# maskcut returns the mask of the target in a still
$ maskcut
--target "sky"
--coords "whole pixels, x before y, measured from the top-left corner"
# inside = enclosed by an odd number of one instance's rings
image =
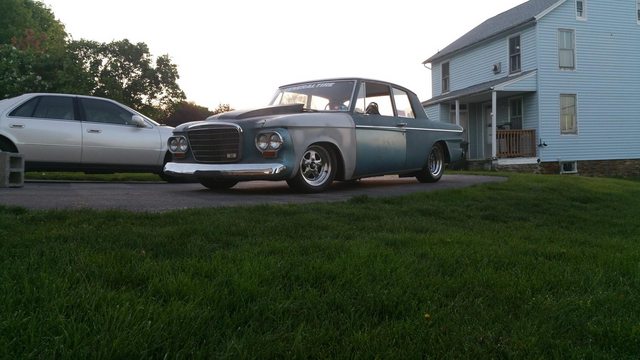
[[[485,20],[524,2],[526,0],[458,0],[436,1],[414,0],[327,0],[317,1],[273,0],[108,0],[41,0],[65,26],[67,33],[75,40],[85,39],[103,42],[126,39],[134,43],[145,42],[154,56],[168,55],[177,66],[180,77],[178,83],[190,101],[213,110],[220,104],[227,104],[236,109],[245,109],[267,105],[278,87],[289,83],[335,77],[362,77],[388,81],[408,88],[416,93],[421,101],[431,98],[431,71],[421,63]]]

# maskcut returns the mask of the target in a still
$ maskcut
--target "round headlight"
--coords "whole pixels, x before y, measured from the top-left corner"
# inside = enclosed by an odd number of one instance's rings
[[[180,139],[179,137],[178,144],[179,150],[182,152],[186,152],[188,148],[188,143],[186,139],[187,138],[182,137]]]
[[[256,144],[258,148],[262,151],[266,151],[269,146],[269,136],[266,134],[259,134],[256,140]]]
[[[176,138],[171,138],[170,137],[168,147],[169,145],[169,150],[172,152],[177,152],[178,148],[178,139]]]
[[[269,138],[269,147],[274,150],[277,150],[281,148],[283,141],[281,136],[277,133],[273,133]]]

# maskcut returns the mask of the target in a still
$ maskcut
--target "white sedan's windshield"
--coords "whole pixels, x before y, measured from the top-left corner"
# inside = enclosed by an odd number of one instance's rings
[[[278,89],[275,96],[270,105],[280,105],[303,104],[306,109],[320,111],[349,111],[352,96],[354,91],[355,81],[325,81],[321,82],[314,82],[294,85]]]

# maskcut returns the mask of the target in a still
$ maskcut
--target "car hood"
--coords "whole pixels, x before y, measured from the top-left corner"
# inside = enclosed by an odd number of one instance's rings
[[[205,126],[208,124],[233,123],[245,129],[272,127],[287,127],[291,126],[302,127],[355,127],[351,117],[348,113],[340,112],[323,112],[305,111],[303,104],[296,104],[294,105],[286,105],[272,106],[258,109],[234,111],[212,116],[203,121],[192,122],[183,124],[177,127],[175,131],[177,133],[187,131],[193,127]]]
[[[202,125],[208,122],[229,122],[238,124],[244,126],[262,121],[267,118],[271,118],[277,116],[304,113],[304,104],[294,104],[292,105],[285,105],[271,106],[262,108],[246,110],[237,110],[211,116],[205,120],[185,123],[180,125],[175,129],[177,132],[184,131],[193,126],[198,125]]]

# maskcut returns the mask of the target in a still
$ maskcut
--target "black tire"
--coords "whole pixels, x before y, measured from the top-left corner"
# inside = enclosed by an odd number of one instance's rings
[[[444,150],[441,144],[437,143],[432,146],[432,147],[428,155],[426,167],[422,171],[416,175],[417,180],[422,183],[433,183],[439,181],[443,174],[445,165],[445,155]]]
[[[331,149],[321,145],[311,145],[305,151],[300,160],[298,171],[294,177],[287,180],[288,185],[295,190],[305,193],[316,193],[324,191],[331,185],[335,177],[337,170],[337,162],[335,153]]]
[[[232,180],[224,180],[204,179],[199,179],[200,184],[212,190],[223,190],[228,189],[234,186],[238,183],[238,181]]]

